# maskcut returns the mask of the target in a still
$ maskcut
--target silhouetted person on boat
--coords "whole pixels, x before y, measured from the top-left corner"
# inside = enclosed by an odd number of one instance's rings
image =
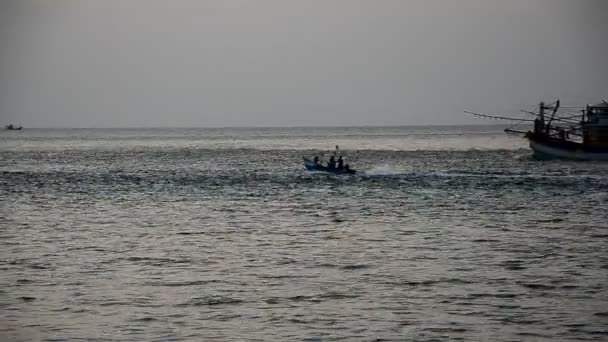
[[[341,155],[338,159],[338,169],[343,169],[344,167],[344,161],[342,156]]]
[[[316,156],[313,158],[313,162],[318,165],[319,163],[319,158],[320,157]]]
[[[336,163],[335,156],[332,155],[329,160],[328,165],[327,163],[327,167],[331,169],[335,169],[336,165]]]

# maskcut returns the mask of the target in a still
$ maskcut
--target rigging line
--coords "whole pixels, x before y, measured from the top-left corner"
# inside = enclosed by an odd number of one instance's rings
[[[510,117],[498,116],[484,114],[476,113],[468,111],[464,111],[465,113],[470,114],[476,116],[494,119],[504,120],[519,121],[532,122],[535,120],[531,119],[515,118]]]
[[[561,119],[570,119],[579,118],[581,117],[581,113],[576,113],[578,114],[572,114],[568,116],[564,117],[558,117]],[[564,113],[567,114],[569,113]]]
[[[569,122],[572,123],[574,122],[570,120],[580,117],[581,114],[577,114],[575,115],[564,117],[557,117],[553,118],[553,121]],[[538,114],[533,112],[523,111],[522,109],[522,112],[533,115],[537,116]],[[533,121],[532,119],[531,121]]]
[[[531,111],[521,110],[522,113],[530,114],[531,115],[538,116],[538,113],[537,113],[533,111]]]
[[[581,114],[575,114],[577,115],[563,116],[559,116],[555,117],[555,120],[570,121],[574,120],[581,117]]]

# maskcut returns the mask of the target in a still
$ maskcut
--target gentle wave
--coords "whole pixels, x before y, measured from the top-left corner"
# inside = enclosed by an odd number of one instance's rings
[[[336,143],[331,135],[321,139],[292,131],[246,133],[246,138],[233,131],[215,147],[201,142],[206,139],[173,139],[180,131],[153,131],[142,133],[136,130],[105,135],[97,131],[67,132],[79,138],[46,132],[16,135],[0,143],[0,232],[2,281],[0,306],[7,340],[95,340],[103,337],[132,340],[229,340],[239,335],[251,340],[439,340],[446,339],[511,341],[532,339],[563,340],[603,339],[607,313],[600,299],[608,296],[604,280],[608,265],[605,255],[607,220],[603,209],[608,202],[608,165],[604,163],[539,162],[529,158],[529,149],[497,136],[444,134],[399,138],[403,131],[368,131]],[[332,148],[337,143],[357,175],[343,177],[305,172],[300,159]],[[116,139],[116,137],[143,134],[145,139]],[[101,144],[95,141],[96,134],[103,137]],[[370,139],[364,134],[385,136]]]

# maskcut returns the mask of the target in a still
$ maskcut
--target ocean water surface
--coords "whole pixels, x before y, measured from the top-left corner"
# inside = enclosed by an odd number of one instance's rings
[[[608,163],[533,160],[524,139],[505,135],[499,126],[465,126],[459,127],[173,129],[30,129],[0,132],[0,341],[226,341],[230,340],[255,341],[608,341]],[[338,176],[306,172],[301,164],[302,156],[322,155],[326,159],[336,144],[357,175]]]

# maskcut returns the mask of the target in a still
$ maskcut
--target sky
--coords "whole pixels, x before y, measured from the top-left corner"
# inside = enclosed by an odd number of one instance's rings
[[[427,125],[488,124],[487,120],[471,117],[464,110],[505,115],[544,101],[560,98],[564,104],[581,106],[608,98],[608,0],[591,0],[211,0],[0,0],[0,124],[14,123],[30,127],[157,127]]]

